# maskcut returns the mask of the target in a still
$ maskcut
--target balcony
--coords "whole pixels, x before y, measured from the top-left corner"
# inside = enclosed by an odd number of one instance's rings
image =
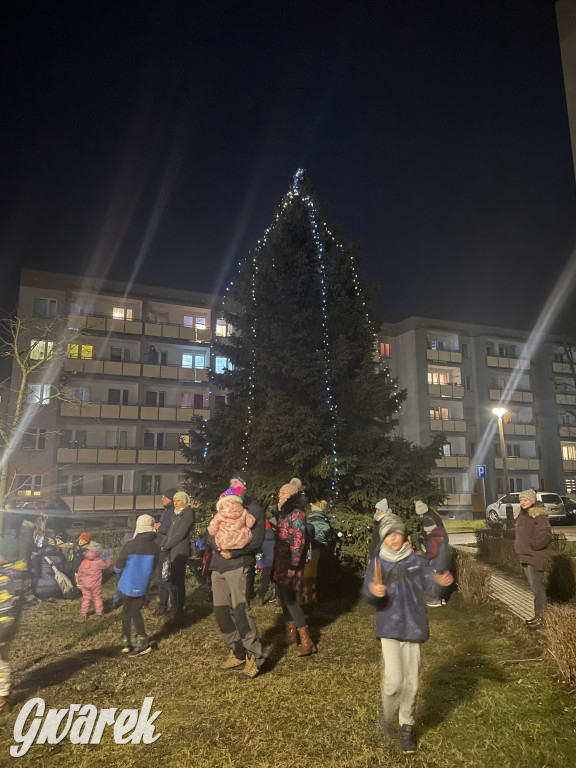
[[[514,390],[510,398],[510,402],[516,402],[533,403],[533,393],[528,390]],[[494,401],[501,402],[503,397],[504,391],[503,389],[491,389],[489,391],[489,398]]]
[[[151,464],[155,465],[166,464],[174,465],[181,464],[187,464],[179,450],[117,449],[85,448],[76,449],[68,448],[58,448],[57,462],[61,464]]]
[[[576,405],[576,395],[572,394],[568,394],[556,393],[556,403],[560,405]]]
[[[530,359],[507,357],[500,357],[492,355],[487,355],[487,365],[490,367],[521,370],[529,370],[530,366]]]
[[[553,362],[552,365],[553,370],[555,373],[568,374],[572,375],[573,373],[572,367],[567,363],[557,362]]]
[[[536,427],[532,424],[515,424],[509,423],[507,424],[503,424],[503,430],[505,434],[516,435],[536,436]]]
[[[200,343],[206,343],[211,341],[212,335],[211,329],[205,329],[167,323],[158,323],[146,322],[144,325],[144,335],[149,336],[182,340]]]
[[[463,386],[456,384],[429,384],[428,385],[429,396],[434,397],[451,398],[455,399],[464,397],[464,390]]]
[[[563,470],[567,472],[576,472],[576,460],[572,459],[566,459],[562,459]]]
[[[466,432],[466,420],[437,419],[430,419],[430,427],[431,431],[446,432]]]
[[[131,405],[115,405],[90,402],[86,403],[62,403],[60,412],[62,417],[73,417],[97,419],[121,419],[189,422],[193,416],[199,416],[205,419],[210,417],[210,409],[203,409],[172,407],[158,407]]]
[[[72,314],[68,316],[68,328],[83,329],[88,332],[95,332],[100,331],[110,333],[114,333],[129,334],[141,336],[143,331],[143,322],[136,320],[130,320],[116,319],[108,317],[91,315],[76,315]]]
[[[163,508],[161,495],[135,495],[131,494],[121,495],[103,495],[62,496],[63,501],[67,504],[72,511],[85,512],[132,512],[156,511],[160,512]]]
[[[560,437],[576,438],[576,426],[559,426],[559,433]]]
[[[446,456],[435,460],[437,468],[469,468],[469,458],[466,456]]]
[[[506,457],[507,470],[511,471],[539,471],[539,460],[535,458]],[[502,458],[495,458],[495,467],[498,471],[503,469],[503,463]]]
[[[470,493],[450,493],[452,494],[447,494],[447,498],[444,504],[444,507],[448,507],[461,506],[467,507],[471,506],[472,502],[472,497]]]
[[[120,376],[158,378],[167,380],[182,381],[208,382],[208,370],[204,368],[186,368],[181,366],[152,364],[137,362],[125,362],[105,360],[93,358],[89,359],[67,358],[64,362],[64,370],[75,373],[98,374]]]
[[[435,362],[456,363],[461,364],[462,360],[462,355],[460,351],[452,350],[440,350],[426,349],[427,361]]]

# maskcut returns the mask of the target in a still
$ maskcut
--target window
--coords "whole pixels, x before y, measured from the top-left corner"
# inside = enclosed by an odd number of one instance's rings
[[[79,387],[75,388],[67,388],[67,393],[69,398],[77,401],[84,402],[88,402],[90,398],[90,391],[89,387]]]
[[[53,341],[41,340],[32,340],[30,350],[30,358],[34,360],[43,360],[48,358],[52,353],[54,345]]]
[[[80,495],[83,493],[83,489],[84,475],[73,475],[72,480],[71,491],[72,495]]]
[[[191,316],[184,316],[183,321],[184,326],[187,327],[193,327],[194,323],[194,318]]]
[[[506,446],[507,456],[510,457],[520,457],[520,445],[518,444],[508,444],[507,442]]]
[[[224,357],[215,357],[215,374],[222,374],[228,370],[234,370],[228,358]]]
[[[35,298],[33,312],[35,317],[51,318],[56,316],[57,308],[57,303],[56,299],[42,298]]]
[[[386,342],[382,342],[384,343],[380,343],[380,353],[381,357],[391,358],[390,357],[390,344]]]
[[[226,404],[226,400],[225,396],[221,395],[216,395],[214,399],[215,407],[216,410],[223,408]]]
[[[44,450],[46,447],[46,429],[31,429],[23,434],[21,448],[28,450]]]
[[[80,315],[81,313],[81,306],[79,303],[71,302],[69,305],[69,314]]]
[[[165,392],[147,391],[145,397],[145,405],[154,407],[155,406],[164,407],[165,403]]]
[[[27,475],[20,475],[16,477],[17,495],[20,496],[41,496],[42,475],[33,476]]]
[[[450,419],[450,413],[448,408],[444,407],[435,406],[430,408],[430,419],[433,420],[439,419],[446,420]]]
[[[196,317],[195,320],[195,324],[198,329],[205,329],[206,327],[206,318],[201,316],[202,317]]]
[[[50,403],[51,389],[51,385],[47,384],[29,384],[26,399],[27,403],[39,405],[46,405]]]
[[[183,354],[182,357],[182,367],[185,368],[191,369],[194,367],[193,364],[193,358],[194,356],[190,354]]]
[[[443,454],[445,457],[449,457],[452,455],[451,451],[451,447],[450,443],[445,443],[442,448]]]
[[[456,493],[456,478],[448,476],[443,476],[438,478],[440,487],[445,493],[451,494]]]
[[[111,449],[125,449],[127,446],[127,431],[123,430],[106,430],[105,441],[105,447]]]
[[[155,437],[154,433],[146,432],[143,437],[143,445],[144,449],[153,450],[155,442]]]
[[[192,395],[189,393],[182,393],[181,398],[181,408],[188,408],[192,407]]]
[[[110,494],[114,493],[114,487],[115,475],[103,475],[102,482],[102,494]]]
[[[473,457],[475,453],[475,443],[469,443],[468,450],[468,455],[471,457]]]
[[[438,384],[442,386],[446,385],[450,383],[448,374],[435,371],[428,371],[428,384]]]
[[[132,308],[114,307],[112,315],[114,319],[119,319],[132,321],[133,317],[133,312]]]
[[[67,346],[67,354],[68,358],[91,359],[93,358],[93,345],[69,344]]]
[[[576,460],[576,444],[562,444],[562,460]]]
[[[472,389],[472,385],[471,376],[467,375],[464,378],[466,391],[471,391]]]
[[[205,368],[205,359],[204,355],[195,355],[194,358],[194,367],[198,369],[201,369]]]
[[[190,434],[188,433],[183,433],[179,435],[179,441],[186,446],[190,446]]]
[[[112,388],[108,389],[108,404],[121,404],[127,405],[129,401],[129,391],[125,389],[123,390]]]
[[[566,485],[566,489],[567,493],[572,493],[576,492],[576,479],[574,478],[567,478],[565,479]]]
[[[117,362],[126,361],[126,362],[130,361],[130,348],[125,348],[111,347],[110,352],[110,359]]]
[[[462,343],[461,348],[463,358],[464,357],[469,357],[469,347],[467,343]]]
[[[161,475],[143,475],[141,478],[141,494],[148,495],[157,494],[161,493],[162,477]]]
[[[216,324],[216,335],[218,336],[225,337],[227,333],[227,325],[225,320],[223,319],[217,319]]]
[[[167,312],[157,312],[156,315],[156,319],[157,323],[162,324],[168,324],[169,322],[169,313]]]
[[[74,301],[69,304],[69,313],[75,315],[81,315],[90,316],[94,314],[94,305],[90,304],[83,305]]]
[[[123,475],[118,475],[116,478],[116,493],[120,494],[121,493],[123,492],[123,482],[124,478]]]
[[[204,396],[201,394],[194,394],[194,396],[193,405],[194,409],[203,409],[204,405]]]
[[[515,346],[505,345],[500,344],[499,347],[499,357],[513,358],[517,357],[516,356],[516,350]]]
[[[178,450],[180,443],[180,435],[176,433],[169,433],[165,435],[164,447],[168,450]]]

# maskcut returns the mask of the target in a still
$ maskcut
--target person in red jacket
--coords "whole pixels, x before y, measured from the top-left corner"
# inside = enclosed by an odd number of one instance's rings
[[[519,493],[520,509],[516,515],[514,548],[519,557],[520,563],[526,575],[530,588],[534,595],[534,603],[535,617],[526,621],[528,629],[536,630],[542,627],[544,622],[543,614],[547,606],[547,597],[543,579],[543,575],[548,563],[549,547],[552,540],[552,533],[546,509],[542,503],[537,501],[536,490],[528,489]]]
[[[111,555],[105,553],[102,557],[100,545],[95,542],[91,542],[87,546],[84,554],[84,558],[79,568],[77,577],[78,585],[82,591],[81,613],[84,618],[87,618],[91,601],[93,601],[97,615],[102,616],[103,612],[102,589],[102,571],[111,565]]]

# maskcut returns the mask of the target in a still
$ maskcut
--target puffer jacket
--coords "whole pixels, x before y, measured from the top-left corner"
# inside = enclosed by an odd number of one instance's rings
[[[31,583],[32,591],[35,597],[42,599],[55,598],[62,597],[62,593],[59,585],[54,575],[53,566],[62,572],[66,564],[63,557],[56,545],[45,545],[32,553],[30,567]]]
[[[155,567],[158,556],[158,549],[155,532],[144,532],[137,535],[123,546],[115,571],[122,573],[117,588],[125,595],[131,597],[139,597],[144,596],[148,587],[151,575]]]
[[[364,600],[376,607],[375,624],[375,637],[422,643],[429,639],[429,629],[426,605],[426,594],[439,596],[439,587],[433,579],[433,570],[426,558],[412,554],[397,562],[390,562],[381,558],[377,555],[370,560],[365,576],[362,592]],[[368,584],[374,580],[375,563],[377,559],[381,569],[382,581],[386,586],[386,595],[381,598],[376,597],[369,591]]]
[[[103,559],[97,551],[89,548],[85,553],[84,558],[78,571],[77,583],[79,587],[85,587],[89,589],[94,589],[102,584],[102,571],[110,565],[112,559]]]
[[[206,546],[212,550],[213,556],[210,565],[210,571],[216,571],[220,573],[241,568],[250,568],[254,566],[256,556],[262,548],[265,531],[265,515],[262,507],[257,501],[250,499],[245,493],[244,498],[244,506],[256,521],[252,531],[252,540],[242,548],[229,550],[230,554],[230,559],[223,558],[219,553],[214,538],[207,532],[205,536]]]
[[[546,571],[549,555],[549,546],[552,541],[552,533],[546,509],[541,502],[537,502],[527,509],[520,509],[516,516],[514,548],[519,557],[520,563],[530,565],[542,572]]]

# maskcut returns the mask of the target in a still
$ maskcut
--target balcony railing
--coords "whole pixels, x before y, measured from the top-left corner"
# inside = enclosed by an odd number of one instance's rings
[[[576,471],[576,460],[572,459],[565,459],[563,458],[562,462],[564,471]]]
[[[94,315],[78,315],[70,314],[68,318],[68,326],[71,328],[84,329],[91,332],[103,331],[103,332],[141,335],[190,341],[201,343],[210,342],[212,338],[212,329],[198,328],[169,323],[147,322],[139,320],[126,320]]]
[[[472,498],[471,494],[466,492],[460,493],[459,492],[447,494],[447,499],[444,505],[444,508],[448,507],[461,506],[467,507],[471,506],[472,502]]]
[[[539,460],[535,458],[507,457],[506,460],[507,469],[513,471],[538,471],[540,466]],[[503,463],[502,458],[495,458],[495,469],[503,469]]]
[[[573,373],[571,365],[569,363],[557,362],[553,362],[552,365],[553,371],[557,373],[571,374]]]
[[[61,403],[61,416],[100,419],[119,419],[165,421],[189,422],[193,416],[199,416],[207,420],[210,416],[210,409],[205,409],[174,407],[161,407],[130,405],[115,405],[93,402],[86,403]]]
[[[556,393],[556,403],[560,405],[576,405],[576,395],[572,394],[568,394]]]
[[[506,369],[527,370],[530,368],[530,360],[525,358],[513,357],[504,357],[492,355],[487,355],[487,365],[490,367],[502,368]]]
[[[532,391],[526,390],[522,390],[516,389],[512,394],[510,398],[511,402],[521,402],[532,403],[534,399]],[[489,388],[489,396],[490,400],[501,402],[505,389]]]
[[[560,437],[576,438],[576,426],[559,426],[559,433]]]
[[[427,360],[435,362],[460,363],[462,362],[462,352],[455,350],[435,350],[428,348],[426,349]]]
[[[183,381],[208,382],[208,370],[204,368],[190,368],[181,366],[156,364],[145,362],[125,362],[96,359],[67,358],[64,362],[64,370],[75,373],[98,374],[117,376],[128,376],[138,378],[143,377]]]
[[[464,395],[464,387],[458,384],[440,384],[428,383],[429,396],[433,397],[452,398],[462,398]]]
[[[446,432],[466,432],[466,421],[462,419],[430,419],[430,427],[431,431]]]
[[[503,429],[505,434],[534,436],[536,434],[536,428],[534,424],[518,424],[508,423],[503,425]]]
[[[128,512],[161,511],[163,507],[161,495],[132,494],[101,494],[99,495],[85,495],[65,496],[61,497],[72,511],[85,512]]]
[[[469,468],[469,458],[466,456],[447,456],[436,459],[436,466],[439,468]]]
[[[86,448],[77,449],[71,448],[58,448],[57,463],[74,464],[148,464],[156,465],[163,464],[187,464],[179,449],[165,450],[135,449],[108,449]]]

